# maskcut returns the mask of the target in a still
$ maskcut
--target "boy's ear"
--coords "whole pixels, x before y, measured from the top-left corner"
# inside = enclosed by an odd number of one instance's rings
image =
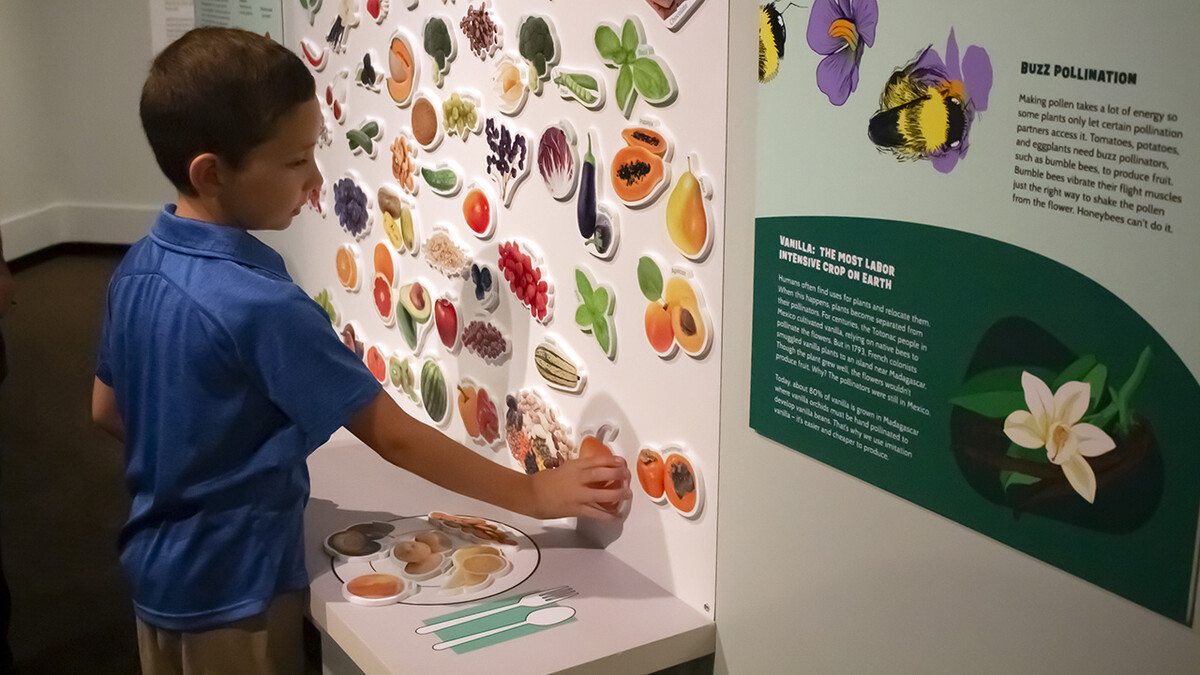
[[[193,158],[189,166],[189,177],[193,190],[201,197],[217,197],[221,190],[223,177],[219,158],[213,153],[204,153]]]

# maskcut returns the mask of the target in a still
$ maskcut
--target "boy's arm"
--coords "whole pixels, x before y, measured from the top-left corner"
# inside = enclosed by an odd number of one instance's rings
[[[562,466],[530,476],[501,466],[452,440],[440,432],[405,413],[386,392],[381,391],[372,402],[354,416],[345,427],[389,462],[450,490],[523,514],[542,519],[577,516],[613,521],[617,516],[614,510],[600,506],[624,501],[632,497],[629,487],[630,473],[622,457],[593,457],[565,462]],[[599,489],[588,485],[614,482],[613,487]]]
[[[105,384],[97,376],[94,380],[92,402],[92,416],[95,424],[118,440],[124,441],[124,431],[123,422],[118,409],[114,393],[111,387]]]

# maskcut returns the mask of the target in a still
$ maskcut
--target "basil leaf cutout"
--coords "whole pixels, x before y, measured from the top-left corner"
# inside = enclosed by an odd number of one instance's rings
[[[379,135],[379,126],[375,121],[371,121],[361,127],[362,131],[368,136],[373,137]]]
[[[637,267],[637,274],[639,286],[643,294],[649,301],[654,302],[662,298],[664,284],[661,271],[657,263],[651,257],[644,256],[639,259]]]
[[[627,117],[632,106],[634,89],[634,79],[631,67],[628,65],[622,65],[618,77],[616,85],[616,97],[618,106]]]
[[[593,324],[593,316],[587,305],[582,304],[576,308],[575,321],[581,328],[587,328]]]
[[[590,302],[588,304],[593,313],[599,316],[606,313],[609,305],[609,295],[607,289],[602,286],[596,288]]]
[[[610,350],[610,338],[611,338],[607,321],[602,317],[597,317],[592,325],[593,333],[602,349],[607,354]]]
[[[634,84],[638,91],[650,102],[659,102],[669,97],[671,93],[671,85],[661,66],[654,58],[642,57],[635,60],[632,65],[632,69]]]
[[[617,65],[623,62],[618,57],[622,49],[621,41],[612,28],[606,25],[601,25],[596,30],[594,37],[594,42],[598,52],[602,58]]]
[[[636,51],[640,43],[640,39],[637,28],[632,19],[627,19],[623,26],[621,40],[621,46],[626,52],[631,54]]]
[[[589,305],[593,294],[593,289],[585,273],[581,269],[576,269],[576,277],[577,289],[583,303]]]

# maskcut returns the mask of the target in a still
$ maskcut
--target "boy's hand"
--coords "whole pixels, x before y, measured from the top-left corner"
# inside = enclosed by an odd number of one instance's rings
[[[619,518],[621,504],[633,497],[629,488],[630,474],[624,458],[612,456],[594,456],[590,458],[571,460],[554,469],[540,471],[531,477],[538,518],[577,517],[611,521]]]

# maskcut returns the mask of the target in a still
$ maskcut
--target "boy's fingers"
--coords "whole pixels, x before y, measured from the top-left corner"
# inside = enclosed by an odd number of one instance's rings
[[[600,466],[586,469],[586,483],[605,483],[610,482],[627,483],[630,478],[630,474],[627,468],[621,467]]]

